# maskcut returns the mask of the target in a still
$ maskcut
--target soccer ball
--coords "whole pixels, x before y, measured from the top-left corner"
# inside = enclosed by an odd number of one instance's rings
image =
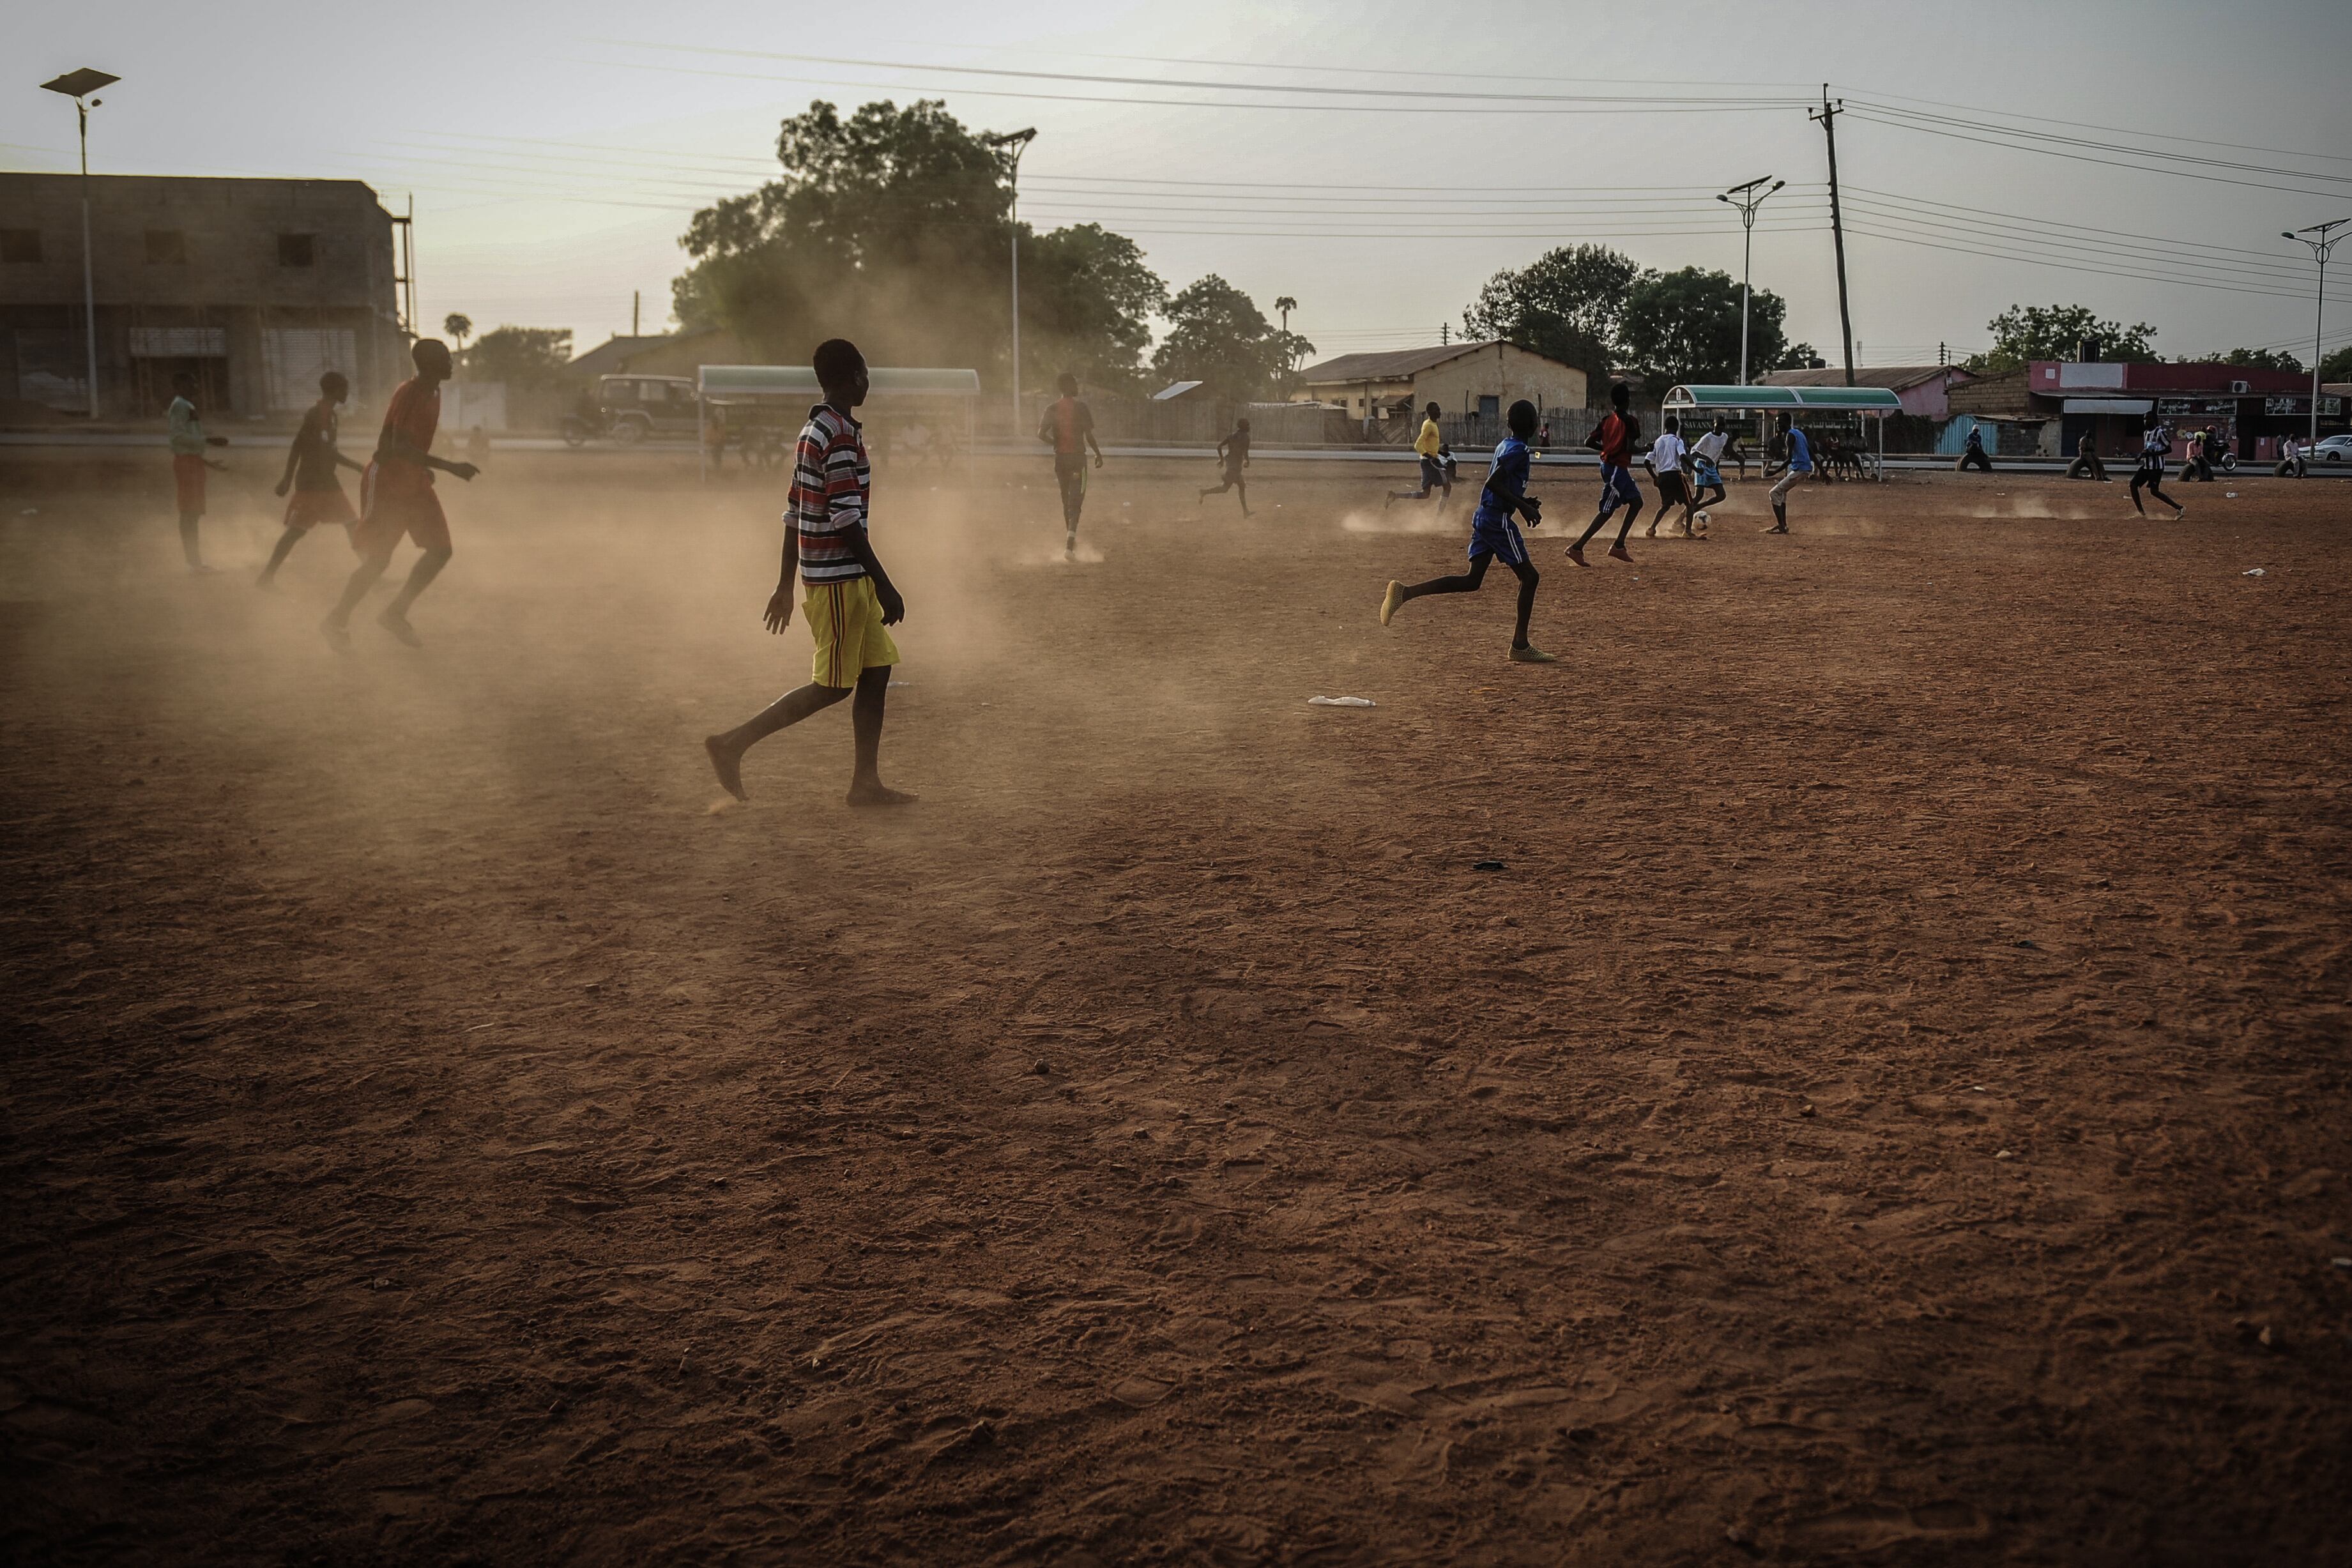
[[[1704,510],[1696,514],[1694,519],[1694,532],[1703,536],[1707,531],[1709,523],[1709,514]]]

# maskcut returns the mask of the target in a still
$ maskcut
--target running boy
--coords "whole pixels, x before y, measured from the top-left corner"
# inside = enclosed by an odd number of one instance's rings
[[[1708,432],[1701,436],[1691,453],[1695,496],[1686,507],[1685,528],[1688,532],[1692,526],[1692,515],[1701,506],[1725,503],[1728,497],[1719,470],[1730,437],[1724,418],[1718,414]],[[1713,491],[1712,502],[1705,493]]]
[[[1439,493],[1438,513],[1443,514],[1453,486],[1445,457],[1445,446],[1438,423],[1442,406],[1433,400],[1426,405],[1423,423],[1418,434],[1414,447],[1420,464],[1420,487],[1414,491],[1388,491],[1383,510],[1397,498],[1424,500],[1434,491]]]
[[[1684,507],[1684,532],[1691,534],[1691,492],[1683,472],[1685,455],[1678,418],[1670,415],[1664,420],[1664,431],[1653,443],[1646,458],[1659,493],[1659,511],[1645,531],[1645,538],[1655,538],[1659,521],[1664,521],[1677,504]]]
[[[1076,529],[1087,488],[1086,449],[1091,444],[1096,468],[1103,465],[1103,454],[1095,434],[1094,419],[1088,407],[1077,399],[1078,384],[1076,375],[1065,371],[1056,380],[1061,396],[1047,409],[1037,433],[1039,440],[1050,443],[1054,449],[1054,467],[1066,522],[1066,557],[1075,557]]]
[[[362,475],[362,519],[352,531],[352,547],[362,557],[339,601],[321,623],[320,630],[336,647],[349,647],[348,622],[352,612],[386,570],[403,536],[412,538],[424,551],[401,591],[377,617],[379,625],[411,648],[422,643],[406,618],[408,609],[452,558],[453,549],[446,520],[432,485],[436,469],[469,482],[478,471],[470,463],[453,463],[429,455],[437,428],[441,384],[454,373],[449,350],[439,340],[423,339],[415,343],[411,358],[418,374],[397,387],[388,405],[377,449]]]
[[[320,378],[320,399],[307,412],[289,451],[285,472],[272,493],[284,497],[291,486],[294,493],[284,513],[283,532],[257,582],[265,589],[272,585],[275,575],[294,547],[319,523],[353,524],[356,518],[340,486],[337,471],[340,466],[364,473],[363,465],[340,453],[337,446],[339,422],[337,409],[348,398],[348,382],[341,372],[329,371]]]
[[[1807,436],[1796,424],[1793,414],[1781,416],[1787,447],[1784,476],[1769,490],[1769,497],[1775,517],[1775,524],[1762,531],[1767,534],[1787,534],[1786,498],[1790,490],[1803,478],[1811,475],[1814,466]],[[1777,468],[1768,461],[1765,466],[1765,477],[1771,477]]]
[[[1499,556],[1513,570],[1519,583],[1515,630],[1508,657],[1513,662],[1552,664],[1558,659],[1529,643],[1528,628],[1538,578],[1514,517],[1523,515],[1530,527],[1541,526],[1540,503],[1528,492],[1532,458],[1527,443],[1536,429],[1536,409],[1525,400],[1513,402],[1507,415],[1510,434],[1496,446],[1474,518],[1466,573],[1408,586],[1393,579],[1388,584],[1379,614],[1384,627],[1405,602],[1425,595],[1476,591],[1491,562]]]
[[[2171,440],[2170,431],[2159,424],[2152,423],[2147,428],[2129,486],[2130,497],[2136,514],[2146,517],[2139,495],[2143,489],[2172,508],[2176,520],[2185,513],[2185,507],[2166,495],[2159,486],[2165,475]]]
[[[1217,486],[1200,490],[1198,499],[1205,499],[1208,495],[1224,493],[1227,489],[1237,488],[1243,515],[1246,518],[1252,515],[1247,505],[1244,470],[1250,461],[1250,422],[1245,418],[1238,420],[1234,431],[1218,444],[1217,449],[1223,466],[1223,482]]]
[[[206,468],[226,471],[226,465],[205,456],[207,447],[226,447],[227,438],[205,434],[194,402],[198,387],[195,376],[184,371],[173,375],[171,383],[176,395],[167,410],[169,448],[172,453],[179,528],[187,566],[193,573],[208,574],[215,570],[201,559],[197,525],[206,507]]]
[[[813,408],[799,438],[787,507],[780,581],[762,616],[771,633],[781,633],[790,625],[795,571],[808,588],[803,605],[815,643],[812,679],[730,732],[706,737],[705,749],[720,784],[738,800],[749,800],[740,777],[742,756],[757,741],[855,695],[852,715],[856,760],[847,800],[851,806],[898,806],[916,797],[885,788],[878,778],[878,754],[890,672],[900,654],[886,628],[903,619],[905,605],[875,553],[869,535],[870,465],[856,411],[866,399],[870,379],[864,357],[853,343],[836,338],[817,346],[812,361],[826,401]]]
[[[1566,552],[1580,567],[1589,566],[1581,552],[1621,503],[1628,507],[1617,538],[1607,554],[1630,564],[1632,559],[1624,542],[1643,505],[1640,490],[1630,471],[1632,452],[1638,439],[1638,422],[1627,413],[1630,392],[1625,383],[1616,382],[1611,388],[1612,411],[1596,429],[1587,444],[1600,450],[1602,490],[1599,512],[1585,532]]]

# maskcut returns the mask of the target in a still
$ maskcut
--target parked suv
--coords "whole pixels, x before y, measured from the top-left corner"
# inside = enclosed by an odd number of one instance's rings
[[[631,445],[655,434],[698,437],[698,413],[696,382],[681,377],[616,374],[603,376],[562,423],[562,434],[567,444],[576,446],[603,435]]]

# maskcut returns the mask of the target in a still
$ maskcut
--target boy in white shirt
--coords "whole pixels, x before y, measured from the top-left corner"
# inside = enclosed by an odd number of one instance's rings
[[[1653,443],[1645,458],[1659,493],[1659,508],[1644,533],[1646,538],[1656,538],[1658,521],[1664,519],[1675,505],[1685,507],[1685,533],[1690,533],[1690,492],[1682,470],[1686,449],[1679,433],[1679,419],[1670,415],[1664,420],[1664,431]]]
[[[1686,506],[1685,528],[1688,532],[1692,526],[1692,515],[1701,506],[1724,503],[1728,497],[1720,473],[1720,465],[1730,437],[1724,419],[1719,414],[1710,429],[1694,446],[1691,455],[1694,497]],[[1713,491],[1711,503],[1704,492]]]

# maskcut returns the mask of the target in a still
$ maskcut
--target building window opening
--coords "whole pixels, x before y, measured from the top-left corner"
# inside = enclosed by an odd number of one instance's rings
[[[184,232],[178,230],[150,230],[145,231],[145,257],[149,265],[184,265],[187,261]]]
[[[314,235],[310,234],[279,234],[278,237],[278,257],[279,266],[289,267],[310,267],[314,262]]]
[[[0,263],[41,263],[43,255],[40,231],[32,229],[0,228]]]

